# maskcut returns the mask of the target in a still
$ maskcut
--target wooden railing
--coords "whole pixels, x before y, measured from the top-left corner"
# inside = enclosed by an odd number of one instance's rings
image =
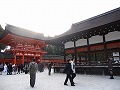
[[[78,62],[74,64],[77,66],[108,66],[108,65],[107,61],[92,61],[90,62]],[[65,63],[54,63],[53,66],[65,66],[67,64]],[[120,66],[120,62],[118,63],[114,63],[113,61],[112,65],[115,66]]]

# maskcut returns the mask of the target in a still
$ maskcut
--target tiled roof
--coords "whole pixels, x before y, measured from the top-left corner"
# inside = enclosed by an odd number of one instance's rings
[[[23,28],[18,27],[11,25],[7,24],[5,28],[6,31],[8,31],[8,33],[11,33],[16,35],[25,37],[30,38],[41,40],[46,40],[46,36],[45,38],[44,35],[41,33],[37,33]]]
[[[47,41],[48,43],[58,45],[64,45],[64,43],[71,41],[77,41],[79,39],[86,39],[96,35],[101,35],[106,34],[110,32],[115,31],[120,31],[120,29],[116,26],[115,27],[117,28],[114,30],[115,29],[108,30],[105,31],[105,28],[109,28],[107,29],[111,28],[109,27],[113,25],[113,26],[118,24],[120,23],[120,6],[119,8],[112,10],[102,14],[96,16],[85,20],[77,23],[72,24],[71,28],[69,30],[62,34],[57,36],[52,39]]]
[[[90,34],[91,33],[85,33],[87,32],[85,31],[90,32],[91,29],[92,33],[93,31],[92,36],[97,35],[98,35],[98,33],[94,33],[96,30],[96,32],[100,32],[100,29],[103,26],[107,27],[106,26],[110,27],[109,26],[109,25],[114,23],[115,22],[119,23],[120,21],[120,6],[119,8],[112,10],[102,14],[96,16],[85,20],[77,23],[72,24],[71,28],[69,30],[62,34],[54,37],[53,38],[49,37],[43,37],[45,36],[41,33],[36,33],[29,30],[24,29],[22,28],[7,24],[4,31],[3,30],[1,34],[0,32],[0,39],[1,39],[6,35],[9,33],[10,33],[21,36],[31,38],[40,40],[44,40],[44,41],[49,44],[64,45],[62,44],[68,41],[74,41],[79,39],[84,37],[85,38],[89,38]],[[99,26],[100,28],[98,28]],[[118,30],[117,28],[116,30]],[[107,32],[109,32],[108,30]],[[83,37],[82,36],[83,33]],[[87,34],[89,35],[86,35]]]
[[[73,24],[72,23],[71,29],[70,29],[66,32],[58,36],[58,37],[62,37],[63,36],[68,35],[79,32],[90,29],[96,27],[100,26],[113,22],[120,20],[120,7],[118,8],[107,12],[93,17],[80,22]]]

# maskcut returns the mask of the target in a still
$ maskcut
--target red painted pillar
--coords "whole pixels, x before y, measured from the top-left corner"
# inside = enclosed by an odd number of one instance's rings
[[[23,56],[22,54],[22,63],[24,66],[24,52],[22,52]]]
[[[16,52],[14,52],[14,59],[13,63],[16,64]]]
[[[34,58],[36,58],[36,53],[34,53]]]

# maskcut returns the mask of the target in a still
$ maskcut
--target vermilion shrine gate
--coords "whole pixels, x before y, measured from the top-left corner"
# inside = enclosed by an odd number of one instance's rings
[[[11,47],[9,51],[10,52],[12,52],[14,56],[14,59],[10,59],[9,57],[9,60],[2,59],[1,61],[4,62],[11,62],[15,64],[24,64],[24,62],[29,62],[33,59],[31,58],[36,58],[37,60],[37,62],[42,62],[42,56],[48,52],[43,51],[42,48],[43,46],[44,48],[47,44],[46,45],[44,41],[37,38],[35,38],[39,36],[36,35],[40,35],[39,38],[40,36],[41,38],[42,34],[38,34],[34,32],[31,32],[27,30],[17,27],[11,25],[7,25],[5,29],[2,34],[3,38],[0,41],[0,43],[5,44],[3,45],[9,46]]]

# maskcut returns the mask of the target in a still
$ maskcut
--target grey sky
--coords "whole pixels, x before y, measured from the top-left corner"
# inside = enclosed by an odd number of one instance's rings
[[[42,33],[46,36],[53,36],[61,34],[70,29],[72,23],[76,23],[81,21],[92,17],[103,13],[119,7],[120,5],[120,1],[118,0],[1,0],[0,5],[0,23],[4,28],[5,24],[5,23],[13,25],[20,27],[37,32]]]

